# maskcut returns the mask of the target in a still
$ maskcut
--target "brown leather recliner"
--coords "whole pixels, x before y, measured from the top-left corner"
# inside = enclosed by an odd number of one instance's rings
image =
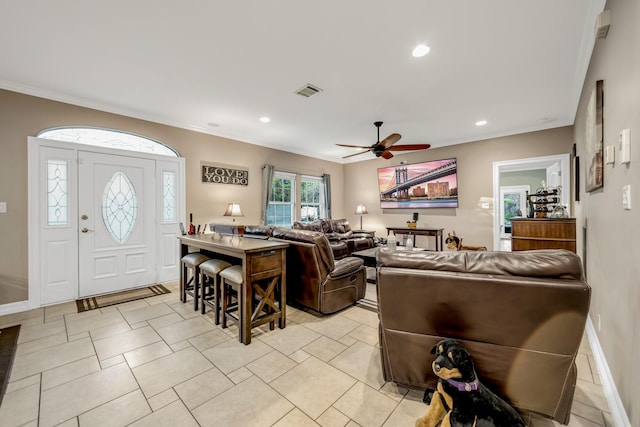
[[[322,233],[313,231],[279,228],[275,228],[272,233],[272,238],[285,241],[290,244],[287,250],[287,300],[300,304],[322,313],[327,314],[335,312],[353,304],[359,299],[364,297],[366,289],[366,271],[362,259],[351,257],[335,260],[327,237]]]
[[[377,255],[377,276],[381,356],[385,380],[423,388],[435,388],[437,379],[431,367],[434,357],[429,350],[442,338],[453,338],[461,342],[473,356],[477,373],[484,384],[521,411],[542,414],[564,424],[568,424],[577,376],[575,360],[583,336],[590,303],[590,287],[584,280],[580,258],[574,253],[564,250],[550,250],[505,252],[388,252],[382,248]]]

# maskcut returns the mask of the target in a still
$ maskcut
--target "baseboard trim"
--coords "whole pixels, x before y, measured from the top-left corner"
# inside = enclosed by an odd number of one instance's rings
[[[598,339],[596,331],[590,316],[587,318],[586,332],[596,365],[602,384],[605,397],[608,403],[612,418],[615,427],[632,427],[628,417],[609,368],[603,351]]]
[[[29,310],[30,308],[29,301],[22,301],[18,302],[5,304],[0,305],[0,316]]]

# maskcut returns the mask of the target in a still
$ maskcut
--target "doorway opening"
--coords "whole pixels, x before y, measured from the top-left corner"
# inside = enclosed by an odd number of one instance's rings
[[[570,170],[570,157],[568,153],[563,154],[531,158],[518,159],[493,163],[493,198],[499,203],[494,203],[494,219],[493,224],[494,250],[510,250],[510,219],[518,214],[527,217],[528,200],[523,200],[523,196],[528,191],[529,195],[544,184],[548,186],[561,188],[560,195],[560,204],[564,205],[571,216],[570,195],[571,191]]]
[[[501,223],[500,225],[501,233],[501,239],[510,239],[511,235],[511,218],[518,217],[522,217],[526,212],[526,195],[530,193],[531,189],[531,185],[511,185],[507,186],[500,186],[500,195],[499,199],[500,213],[499,219]]]

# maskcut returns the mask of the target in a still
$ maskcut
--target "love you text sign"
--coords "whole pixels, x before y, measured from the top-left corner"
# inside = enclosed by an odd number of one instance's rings
[[[213,183],[243,185],[248,185],[248,170],[238,169],[233,167],[210,165],[206,165],[202,164],[202,182]]]

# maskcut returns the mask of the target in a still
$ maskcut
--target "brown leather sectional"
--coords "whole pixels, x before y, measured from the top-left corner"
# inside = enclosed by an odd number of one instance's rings
[[[354,232],[347,219],[319,219],[312,222],[304,222],[296,221],[293,225],[293,229],[298,229],[316,231],[324,233],[329,240],[332,246],[342,243],[346,243],[347,251],[345,256],[349,256],[352,252],[371,248],[375,246],[375,240],[373,236],[367,233],[361,232]],[[338,260],[341,256],[336,257]]]
[[[248,225],[243,227],[243,235],[246,237],[261,239],[267,239],[272,237],[274,226],[258,225]],[[335,260],[339,260],[349,256],[351,256],[346,243],[347,242],[335,240],[336,241],[329,241],[330,246]]]
[[[575,360],[583,335],[589,309],[591,289],[584,279],[580,258],[574,253],[564,250],[551,250],[507,252],[391,252],[381,249],[377,257],[377,274],[380,344],[384,379],[419,388],[434,388],[437,380],[431,369],[433,358],[429,350],[442,338],[458,339],[474,357],[476,370],[483,383],[521,411],[538,413],[564,424],[568,424],[577,376]]]

